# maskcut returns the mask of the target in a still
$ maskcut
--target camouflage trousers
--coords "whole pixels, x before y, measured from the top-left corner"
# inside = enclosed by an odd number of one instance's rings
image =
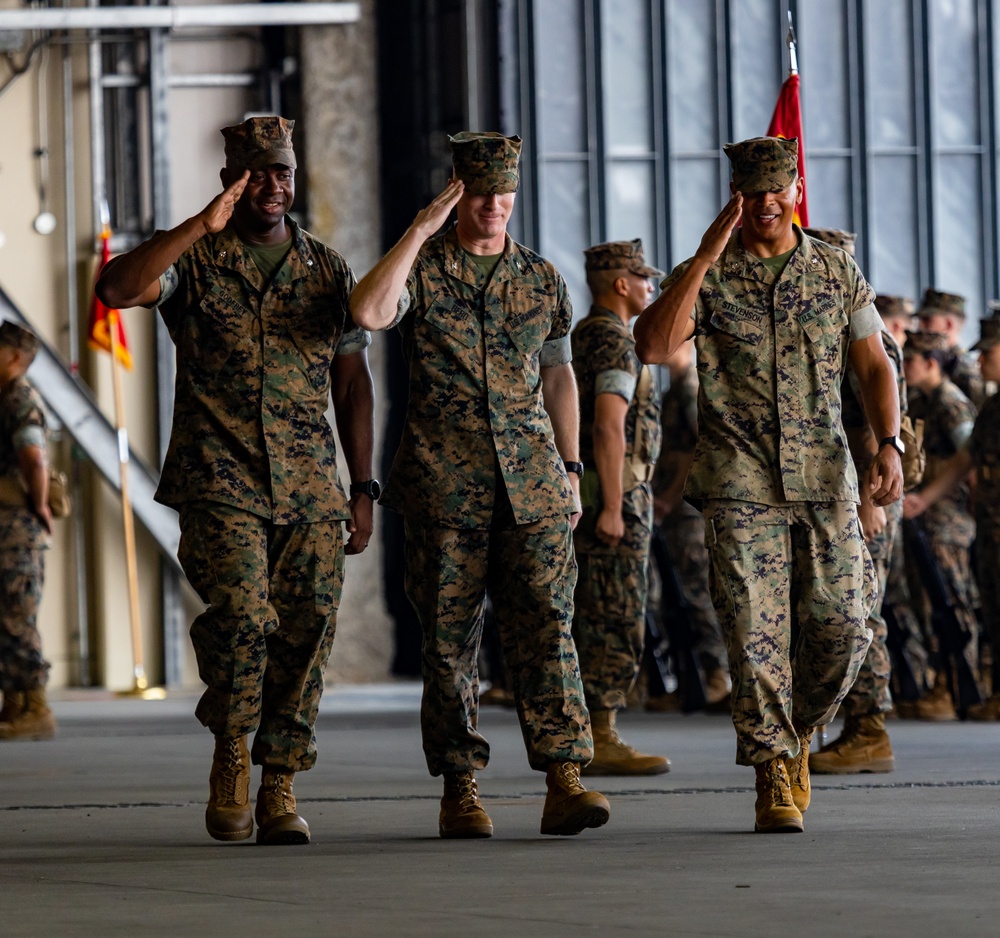
[[[652,518],[651,511],[648,517],[640,518],[625,512],[625,535],[616,547],[610,547],[598,539],[591,526],[579,525],[574,533],[575,552],[579,570],[574,599],[573,637],[576,645],[587,706],[590,711],[623,709],[640,668],[645,638],[645,612],[648,590],[647,576]]]
[[[31,690],[46,685],[50,664],[43,658],[37,620],[44,582],[44,549],[0,549],[0,689],[4,692]]]
[[[572,633],[573,594],[577,573],[568,518],[564,516],[518,526],[509,511],[495,514],[491,528],[457,529],[434,526],[406,516],[406,592],[423,627],[422,668],[424,683],[421,719],[424,752],[431,775],[484,768],[489,763],[490,745],[478,730],[478,654],[483,628],[485,600],[488,591],[508,668],[530,767],[543,771],[553,761],[589,762],[593,756],[592,736]]]
[[[793,722],[810,727],[828,722],[850,689],[867,652],[872,633],[864,624],[876,598],[875,574],[861,534],[855,504],[846,502],[787,504],[779,507],[729,500],[710,500],[705,507],[706,540],[711,560],[710,587],[727,646],[733,689],[733,720],[737,737],[737,764],[750,765],[787,754],[798,755],[799,743]],[[798,636],[792,661],[791,636],[794,625]]]
[[[912,564],[906,553],[905,541],[901,529],[897,525],[888,570],[883,609],[888,605],[899,628],[903,651],[913,672],[918,688],[929,689],[931,682],[929,655],[930,640],[929,629],[922,614],[922,604],[915,602],[911,586]]]
[[[970,547],[960,544],[951,543],[946,536],[930,527],[926,527],[928,539],[935,564],[939,570],[955,616],[962,630],[969,638],[964,649],[964,655],[974,674],[979,674],[979,656],[978,652],[980,626],[975,610],[980,600],[978,588],[972,572]],[[931,661],[942,667],[938,652],[939,642],[936,636],[932,636],[931,643],[932,650]],[[930,599],[925,595],[924,600],[930,610]],[[992,576],[998,576],[995,567]]]
[[[682,507],[663,518],[660,526],[667,544],[668,550],[679,575],[686,599],[697,652],[702,667],[707,671],[727,667],[727,658],[725,645],[709,587],[709,557],[705,542],[705,524],[703,514],[692,506],[684,502]]]
[[[342,521],[283,526],[222,503],[202,502],[181,505],[179,559],[190,583],[208,608],[192,623],[191,636],[201,676],[207,687],[196,708],[196,716],[214,735],[233,739],[255,732],[251,753],[252,763],[302,771],[313,767],[317,757],[314,728],[333,640],[344,575]]]
[[[856,679],[842,705],[844,715],[865,716],[888,712],[893,708],[893,702],[889,684],[891,676],[891,661],[887,644],[888,628],[881,613],[886,593],[892,554],[901,537],[902,502],[898,501],[884,508],[887,518],[886,527],[866,544],[875,569],[878,590],[876,602],[869,615],[867,625],[873,635],[872,641]]]

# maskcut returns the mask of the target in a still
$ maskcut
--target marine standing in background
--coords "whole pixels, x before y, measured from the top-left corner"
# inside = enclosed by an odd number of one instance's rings
[[[923,295],[917,314],[920,330],[926,333],[942,333],[947,336],[950,356],[944,363],[945,376],[971,401],[977,412],[986,399],[985,383],[980,372],[975,355],[963,348],[960,343],[960,335],[966,321],[966,302],[965,297],[928,288]]]
[[[919,491],[906,497],[904,507],[908,517],[917,517],[930,509],[975,471],[976,481],[975,517],[976,529],[975,549],[983,624],[990,642],[992,661],[991,695],[983,703],[969,707],[969,719],[994,722],[1000,720],[1000,442],[1000,395],[994,394],[986,400],[976,419],[972,432],[964,446],[949,460],[941,466],[938,475]],[[979,366],[985,382],[1000,382],[1000,312],[994,308],[993,315],[980,321],[981,337],[971,350],[979,352]]]
[[[873,637],[857,677],[840,708],[845,718],[840,737],[809,756],[809,771],[819,774],[843,774],[857,772],[891,772],[894,768],[894,757],[884,718],[893,705],[890,689],[891,663],[887,642],[887,625],[881,614],[890,563],[902,515],[902,502],[897,501],[883,507],[872,504],[867,489],[861,486],[858,513],[867,548],[875,567],[879,594],[866,619]],[[850,453],[858,478],[863,479],[879,447],[864,412],[856,376],[849,369],[841,387],[842,419]],[[902,351],[887,327],[881,331],[882,343],[892,365],[897,385],[901,424],[906,411],[906,387],[902,372]],[[855,257],[855,234],[841,230],[806,228],[806,234],[846,251],[851,257]]]
[[[205,825],[213,839],[232,841],[250,838],[256,816],[258,844],[307,844],[309,825],[296,813],[293,774],[312,768],[317,757],[314,729],[341,596],[345,555],[363,552],[372,533],[372,503],[379,490],[371,475],[373,436],[373,389],[365,351],[371,336],[351,323],[347,302],[355,278],[345,259],[303,230],[288,215],[294,199],[293,121],[270,115],[224,129],[226,163],[220,174],[224,191],[196,215],[112,261],[103,269],[96,292],[110,307],[157,306],[176,347],[177,371],[171,440],[155,498],[179,510],[181,533],[179,559],[189,581],[208,608],[195,619],[190,632],[205,689],[195,715],[216,736]],[[352,483],[349,502],[339,482],[334,433],[325,415],[331,394]],[[249,803],[250,761],[263,767],[253,815]],[[255,734],[249,755],[246,736]]]
[[[406,590],[422,624],[424,693],[420,715],[424,750],[430,774],[445,778],[437,829],[446,838],[491,837],[494,825],[480,803],[475,773],[489,763],[490,747],[478,729],[478,655],[488,590],[508,667],[530,766],[546,773],[547,793],[540,826],[542,834],[571,835],[608,822],[608,800],[579,783],[580,768],[593,758],[591,728],[571,629],[576,572],[571,529],[579,513],[579,415],[570,344],[572,309],[564,280],[549,262],[512,240],[506,232],[518,185],[519,137],[467,132],[451,137],[454,177],[356,288],[350,302],[355,321],[369,329],[386,329],[398,323],[409,368],[409,406],[406,424],[382,501],[405,516]],[[432,238],[456,207],[457,224]]]
[[[733,684],[733,718],[737,736],[737,763],[756,767],[755,831],[801,831],[810,796],[808,753],[815,726],[829,721],[857,676],[872,635],[864,623],[875,598],[874,575],[857,519],[858,481],[842,436],[840,388],[849,361],[858,377],[863,403],[879,444],[864,484],[873,503],[881,508],[902,496],[902,472],[898,449],[899,413],[895,379],[880,336],[882,324],[873,304],[874,293],[846,252],[807,237],[792,221],[804,187],[797,173],[798,143],[795,139],[757,138],[724,147],[732,166],[731,199],[706,232],[694,256],[674,270],[662,285],[662,293],[635,323],[637,351],[643,362],[663,362],[685,339],[695,335],[699,381],[699,439],[685,494],[703,507],[712,566],[711,592],[726,638]],[[799,636],[795,650],[790,646],[793,627]]]
[[[947,334],[921,331],[911,334],[904,350],[904,365],[907,383],[920,393],[926,408],[924,438],[927,462],[923,480],[916,494],[935,485],[936,480],[956,453],[967,445],[975,422],[976,410],[969,398],[947,377],[947,367],[952,357],[951,341]],[[970,486],[967,478],[962,478],[925,508],[922,520],[931,553],[943,580],[955,616],[967,640],[963,654],[974,674],[978,669],[978,620],[975,612],[978,596],[971,565],[971,548],[976,535],[976,523],[970,507]],[[957,714],[945,671],[946,661],[939,648],[935,657],[937,668],[933,687],[916,705],[916,718],[934,721],[955,720]],[[904,507],[904,515],[910,517],[917,502],[911,499]]]
[[[49,478],[45,411],[39,394],[25,376],[38,351],[39,341],[33,333],[10,321],[0,322],[0,484],[4,496],[0,498],[0,690],[4,694],[0,717],[0,739],[47,739],[55,736],[56,722],[47,701],[45,689],[50,665],[43,657],[37,619],[43,589],[45,552],[50,546],[53,518],[48,502]]]
[[[594,738],[594,759],[584,771],[589,775],[654,775],[669,771],[668,758],[641,754],[619,737],[616,727],[616,712],[625,708],[627,696],[639,673],[644,645],[650,539],[653,520],[651,477],[660,449],[661,433],[659,392],[650,370],[637,359],[629,323],[645,309],[653,289],[649,277],[664,277],[664,272],[646,265],[640,239],[599,244],[585,250],[587,280],[593,301],[589,314],[577,324],[571,335],[573,365],[580,399],[580,459],[586,470],[581,482],[582,517],[573,534],[579,572],[574,598],[573,632]]]

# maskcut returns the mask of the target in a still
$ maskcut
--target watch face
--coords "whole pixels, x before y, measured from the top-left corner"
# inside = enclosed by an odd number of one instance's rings
[[[380,496],[381,488],[378,480],[372,480],[368,487],[369,493],[374,500],[378,500]]]

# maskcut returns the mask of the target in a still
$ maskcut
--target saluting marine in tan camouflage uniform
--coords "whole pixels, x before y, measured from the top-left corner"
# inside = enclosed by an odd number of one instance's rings
[[[648,278],[664,273],[646,265],[639,239],[595,245],[585,251],[587,278],[594,302],[589,315],[579,322],[571,335],[573,364],[580,400],[580,457],[586,472],[580,483],[583,515],[573,535],[579,573],[575,594],[573,630],[594,738],[594,758],[584,773],[612,775],[652,775],[669,771],[669,759],[641,754],[618,737],[615,719],[638,675],[644,646],[647,579],[652,519],[651,475],[659,453],[661,429],[658,389],[649,369],[638,361],[628,323],[644,309],[653,288]]]
[[[571,305],[563,279],[549,262],[511,240],[505,231],[517,188],[520,138],[464,132],[451,138],[455,177],[357,287],[350,301],[356,323],[375,330],[399,324],[409,365],[409,412],[382,502],[405,515],[407,593],[422,623],[424,693],[421,718],[424,749],[431,775],[445,777],[438,830],[442,837],[489,837],[494,826],[479,801],[474,772],[487,766],[490,746],[478,730],[478,653],[488,590],[510,673],[530,766],[546,771],[548,792],[541,822],[542,834],[575,834],[608,821],[608,800],[579,784],[579,768],[592,758],[591,732],[571,629],[576,571],[570,527],[578,501],[578,405],[570,358]],[[432,239],[455,206],[458,224]]]
[[[737,763],[756,766],[756,831],[802,831],[802,812],[809,804],[808,750],[815,726],[828,721],[853,683],[872,637],[864,622],[875,598],[874,575],[857,519],[858,484],[841,425],[840,387],[849,361],[858,377],[865,409],[880,444],[865,482],[875,506],[897,501],[902,491],[896,383],[879,335],[882,323],[872,304],[874,294],[847,253],[807,237],[792,221],[801,196],[796,140],[757,138],[724,148],[733,166],[732,198],[706,232],[695,255],[670,273],[660,296],[638,319],[634,332],[641,361],[662,361],[687,337],[695,334],[699,380],[699,439],[685,495],[703,504],[712,566],[712,594],[726,638],[733,681],[733,718],[737,733]],[[799,635],[793,663],[790,639],[794,624]]]
[[[317,756],[314,731],[344,574],[344,554],[363,551],[372,531],[372,386],[365,351],[371,337],[351,324],[347,300],[355,278],[344,259],[296,225],[287,215],[294,198],[293,121],[262,116],[225,129],[226,165],[221,174],[225,191],[197,215],[111,262],[103,271],[96,291],[109,306],[157,305],[178,351],[173,427],[156,499],[179,509],[182,538],[178,556],[188,578],[208,608],[193,623],[191,633],[205,690],[195,713],[216,739],[206,826],[216,840],[242,840],[252,835],[253,821],[249,801],[249,761],[263,766],[256,806],[258,843],[306,843],[310,828],[297,813],[292,787],[294,773],[312,768]],[[333,431],[325,416],[331,391],[351,476],[363,488],[348,501],[339,482]],[[246,736],[256,732],[248,757]],[[342,522],[350,534],[345,548]]]
[[[0,326],[0,667],[0,690],[3,694],[3,706],[0,712],[0,739],[43,739],[52,737],[57,727],[45,694],[49,665],[43,656],[36,618],[43,591],[45,551],[49,548],[53,519],[48,503],[47,439],[45,413],[39,394],[25,376],[40,346],[36,335],[12,322],[4,320]]]

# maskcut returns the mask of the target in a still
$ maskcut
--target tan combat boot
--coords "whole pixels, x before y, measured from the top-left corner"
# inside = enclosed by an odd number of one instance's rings
[[[788,832],[801,832],[803,828],[802,814],[793,801],[784,759],[779,757],[755,765],[757,798],[755,804],[755,832],[773,833]]]
[[[258,790],[255,814],[258,827],[256,843],[267,845],[294,844],[307,844],[310,840],[310,832],[307,822],[296,813],[296,800],[292,792],[294,772],[284,768],[264,766],[262,770],[261,784]]]
[[[11,740],[45,740],[54,738],[56,731],[56,721],[52,712],[48,705],[44,688],[35,688],[21,694],[21,705],[19,711],[13,714],[10,720],[0,724],[0,739]]]
[[[556,762],[549,764],[546,774],[547,795],[544,805],[540,828],[541,834],[556,835],[575,835],[587,828],[595,828],[604,825],[610,818],[610,808],[607,799],[598,792],[588,791],[580,782],[580,768],[577,762]]]
[[[885,729],[885,715],[881,713],[859,717],[847,716],[841,736],[818,752],[811,755],[809,764],[812,772],[819,774],[883,773],[894,771],[894,757],[888,734]]]
[[[706,709],[716,712],[729,712],[731,708],[731,692],[732,688],[731,681],[728,671],[722,668],[712,668],[706,672],[704,689],[706,705]]]
[[[450,772],[443,775],[444,793],[442,798],[439,816],[439,835],[443,838],[487,838],[493,835],[493,826],[491,820],[479,801],[477,784],[472,772]]]
[[[639,776],[663,774],[669,771],[670,763],[666,757],[655,756],[642,754],[619,738],[616,728],[616,711],[611,710],[592,711],[591,718],[594,748],[594,758],[589,765],[581,769],[581,773],[588,776]]]
[[[796,727],[800,746],[799,753],[795,758],[785,757],[784,759],[793,801],[798,810],[804,813],[809,806],[811,799],[810,768],[810,750],[814,733],[815,727]]]
[[[915,715],[918,720],[939,722],[957,720],[957,714],[944,676],[939,673],[936,677],[934,685],[930,692],[915,702]]]
[[[205,815],[206,829],[212,838],[223,841],[236,841],[250,838],[253,828],[253,821],[249,798],[250,770],[246,737],[231,740],[216,736],[210,778],[210,796]]]
[[[995,693],[982,703],[971,706],[968,711],[968,719],[976,721],[984,721],[995,722],[1000,721],[1000,693]]]

